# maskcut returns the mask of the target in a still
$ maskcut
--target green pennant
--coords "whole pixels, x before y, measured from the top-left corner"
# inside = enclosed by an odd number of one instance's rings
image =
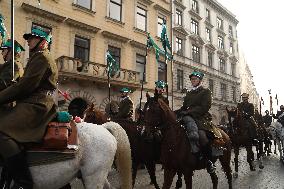
[[[165,19],[162,26],[161,36],[161,40],[163,48],[167,55],[167,51],[168,49],[171,53],[171,45],[167,36],[167,31],[166,24]]]
[[[5,44],[7,39],[7,31],[5,26],[4,21],[5,20],[3,16],[0,14],[0,32],[2,40],[2,44]]]
[[[114,76],[119,70],[119,66],[118,64],[112,56],[108,50],[106,55],[107,63],[107,69],[109,76]]]

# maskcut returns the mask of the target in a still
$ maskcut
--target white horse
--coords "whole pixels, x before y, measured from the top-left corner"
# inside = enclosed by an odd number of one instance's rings
[[[74,159],[50,164],[30,167],[34,183],[34,189],[58,189],[70,182],[79,175],[82,177],[82,181],[85,189],[93,189],[112,188],[107,180],[107,177],[113,163],[115,157],[117,167],[120,177],[121,189],[132,189],[131,168],[131,156],[129,140],[125,132],[119,124],[112,122],[108,122],[102,125],[103,126],[84,122],[78,124],[79,149]]]
[[[284,149],[284,128],[281,123],[280,124],[277,120],[276,122],[272,122],[270,126],[269,126],[267,130],[268,130],[268,131],[272,136],[273,140],[277,141],[276,142],[277,147],[278,145],[278,150],[280,154],[280,160],[284,161],[283,155]]]

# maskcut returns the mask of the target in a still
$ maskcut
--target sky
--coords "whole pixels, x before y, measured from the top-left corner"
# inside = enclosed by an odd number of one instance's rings
[[[268,90],[271,89],[273,100],[277,94],[279,101],[279,106],[284,103],[284,61],[283,57],[284,53],[284,1],[282,0],[216,0],[220,3],[236,16],[239,22],[237,29],[239,44],[239,50],[244,53],[245,58],[249,66],[253,76],[257,91],[264,100],[264,105],[262,110],[269,109],[269,95]],[[276,100],[274,100],[274,114],[276,111]]]

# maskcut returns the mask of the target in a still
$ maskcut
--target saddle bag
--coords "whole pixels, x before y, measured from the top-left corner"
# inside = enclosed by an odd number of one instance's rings
[[[44,135],[43,144],[44,148],[53,149],[57,149],[61,150],[62,149],[66,149],[68,144],[68,137],[70,136],[71,132],[71,128],[70,123],[51,122],[50,122],[47,127],[45,137]]]

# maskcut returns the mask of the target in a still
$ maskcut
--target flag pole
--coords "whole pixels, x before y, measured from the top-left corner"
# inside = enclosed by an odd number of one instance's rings
[[[11,0],[11,41],[12,39],[11,43],[12,47],[11,46],[12,56],[12,78],[13,76],[12,81],[15,81],[15,61],[14,54],[15,56],[14,45],[15,45],[14,42],[14,0]]]
[[[110,71],[109,64],[110,64],[107,60],[107,69],[108,83],[108,94],[109,108],[109,115],[108,119],[110,120],[111,110],[111,94],[110,96],[111,91],[110,76]]]
[[[172,97],[172,110],[174,110],[174,92],[173,77],[173,65],[174,67],[173,62],[173,46],[171,49],[171,57],[172,55],[171,60],[171,86],[172,84],[171,88],[172,90],[171,89]],[[170,26],[171,40],[169,40],[173,43],[171,44],[175,44],[173,42],[173,28],[172,30],[173,24],[173,9],[172,11],[173,7],[173,0],[171,0],[170,8],[171,10],[171,15]]]

